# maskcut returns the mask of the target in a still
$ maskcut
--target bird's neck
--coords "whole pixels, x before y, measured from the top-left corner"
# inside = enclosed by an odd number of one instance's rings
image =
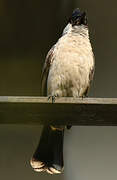
[[[73,26],[69,23],[65,28],[64,28],[62,36],[63,35],[68,35],[66,34],[70,35],[68,34],[75,36],[73,35],[77,36],[75,35],[81,35],[85,37],[89,37],[88,27],[84,25],[76,26],[71,27]]]

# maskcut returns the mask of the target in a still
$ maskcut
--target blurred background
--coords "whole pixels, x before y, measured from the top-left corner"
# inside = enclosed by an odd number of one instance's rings
[[[88,1],[74,0],[54,0],[50,1],[34,0],[0,0],[0,96],[4,95],[31,96],[40,96],[40,79],[42,66],[46,55],[51,46],[55,43],[60,36],[74,8],[78,7],[82,10],[86,10],[88,17],[90,36],[96,61],[96,69],[94,82],[90,92],[90,96],[95,97],[117,97],[117,85],[116,81],[117,73],[117,52],[116,48],[117,36],[116,34],[117,30],[117,2],[113,0],[110,4],[106,0],[98,1],[86,0]],[[64,174],[52,176],[45,173],[35,173],[30,166],[29,161],[38,143],[42,126],[6,125],[0,125],[0,140],[1,144],[0,149],[0,178],[6,179],[19,180],[21,179],[36,180],[40,179],[44,180],[48,179],[59,180],[94,180],[102,179],[104,180],[117,179],[117,146],[116,142],[117,134],[117,127],[74,127],[65,133],[64,155],[65,157],[65,167]]]

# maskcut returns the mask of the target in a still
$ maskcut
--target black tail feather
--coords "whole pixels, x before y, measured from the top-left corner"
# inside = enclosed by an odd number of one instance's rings
[[[46,171],[51,174],[57,173],[61,173],[63,169],[63,146],[64,130],[60,130],[54,129],[54,130],[49,126],[44,126],[44,129],[43,129],[39,144],[34,154],[32,159],[31,160],[31,164],[35,171]]]

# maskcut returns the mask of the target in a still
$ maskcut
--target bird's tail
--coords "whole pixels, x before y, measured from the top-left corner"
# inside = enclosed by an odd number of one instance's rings
[[[46,171],[51,174],[60,173],[62,172],[63,168],[63,146],[64,130],[54,129],[49,126],[44,126],[44,129],[43,129],[39,144],[30,162],[34,170],[39,172],[44,171]]]

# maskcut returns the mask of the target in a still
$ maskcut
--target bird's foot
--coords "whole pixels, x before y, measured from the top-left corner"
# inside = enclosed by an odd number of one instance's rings
[[[81,96],[82,100],[83,100],[83,99],[88,97],[88,95],[85,95],[85,94]]]
[[[57,96],[58,95],[49,95],[48,98],[49,101],[51,98],[52,102],[53,103],[54,103]]]

